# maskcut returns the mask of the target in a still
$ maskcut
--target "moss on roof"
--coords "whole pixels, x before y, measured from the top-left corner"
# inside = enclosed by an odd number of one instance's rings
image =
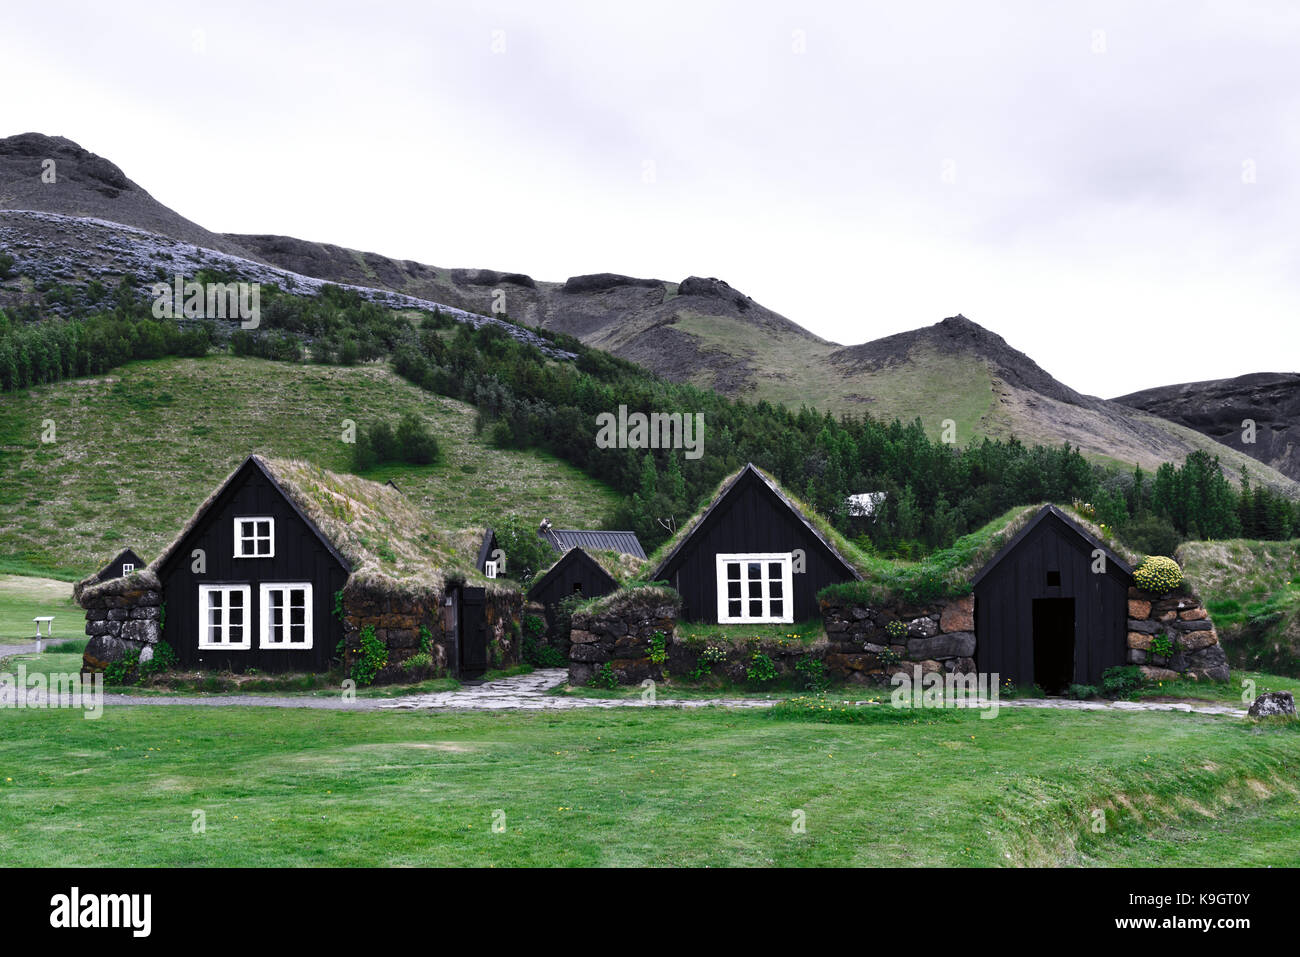
[[[411,500],[391,486],[354,476],[334,473],[302,460],[270,458],[255,454],[254,458],[353,568],[346,588],[389,594],[404,593],[440,594],[448,580],[473,582],[495,592],[517,590],[515,583],[502,579],[488,579],[478,571],[464,549],[464,536],[441,530]],[[156,572],[239,470],[235,470],[212,492],[177,537],[149,567]]]
[[[648,560],[638,558],[632,555],[611,550],[591,550],[583,548],[583,551],[590,557],[620,585],[641,580],[650,567]],[[564,559],[568,552],[557,555],[555,561],[538,572],[533,581],[539,581]]]

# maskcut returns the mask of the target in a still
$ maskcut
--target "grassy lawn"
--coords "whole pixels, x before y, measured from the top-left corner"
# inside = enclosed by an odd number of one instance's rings
[[[552,456],[530,451],[496,450],[474,432],[475,409],[425,392],[397,377],[386,366],[326,367],[214,355],[201,359],[172,358],[131,363],[105,376],[67,381],[5,396],[0,414],[0,570],[75,578],[95,570],[126,544],[151,561],[219,482],[250,452],[309,460],[327,469],[349,472],[351,446],[341,441],[346,418],[366,427],[382,419],[393,423],[406,410],[419,412],[439,439],[443,460],[434,466],[385,468],[366,475],[379,481],[390,479],[436,518],[434,523],[451,534],[482,524],[505,512],[540,521],[543,512],[559,526],[600,527],[617,499],[608,487]],[[56,442],[39,441],[44,420],[54,421]]]
[[[651,710],[544,713],[406,714],[132,707],[110,709],[96,722],[67,711],[10,711],[0,726],[0,865],[817,865],[1288,864],[1300,858],[1296,779],[1300,766],[1300,728],[1180,714],[1005,712],[995,721],[959,711],[853,724],[827,724],[751,712]],[[1106,833],[1092,833],[1093,810],[1105,812]],[[804,834],[791,829],[796,810],[807,816]],[[195,811],[205,814],[206,832],[192,831]],[[504,832],[492,830],[497,811],[504,812]]]
[[[85,624],[84,613],[72,600],[72,585],[64,581],[7,574],[0,574],[0,647],[7,643],[26,643],[34,640],[35,626],[32,619],[37,616],[54,615],[53,627],[55,640],[83,636]],[[48,626],[42,625],[42,636],[48,630]]]

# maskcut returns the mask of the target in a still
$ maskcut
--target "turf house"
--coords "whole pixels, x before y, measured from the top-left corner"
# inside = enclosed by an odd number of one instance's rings
[[[338,662],[352,674],[360,661],[367,680],[414,680],[436,674],[476,677],[488,668],[518,661],[518,620],[523,598],[513,581],[487,578],[397,489],[354,476],[333,474],[307,463],[251,455],[222,482],[169,546],[147,567],[115,579],[82,581],[74,591],[87,616],[86,668],[135,653],[147,661],[159,640],[169,645],[180,668],[272,672],[326,672]]]
[[[123,576],[139,568],[143,568],[147,565],[134,550],[128,547],[124,549],[108,562],[95,576],[96,580],[103,581]]]

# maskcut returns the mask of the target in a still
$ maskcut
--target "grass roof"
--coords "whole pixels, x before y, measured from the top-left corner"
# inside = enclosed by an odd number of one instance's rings
[[[465,547],[464,537],[437,528],[415,502],[392,487],[353,475],[333,473],[303,460],[270,458],[257,455],[250,457],[267,472],[291,500],[353,568],[346,588],[385,593],[442,593],[448,580],[469,581],[496,591],[517,590],[512,581],[485,578],[476,568]],[[175,539],[149,567],[156,572],[212,504],[239,468],[216,488]]]
[[[594,550],[583,548],[582,550],[590,557],[620,585],[641,580],[650,567],[648,560],[625,553],[609,550]],[[556,556],[555,560],[537,573],[533,581],[538,581],[551,571],[569,552],[565,552]]]

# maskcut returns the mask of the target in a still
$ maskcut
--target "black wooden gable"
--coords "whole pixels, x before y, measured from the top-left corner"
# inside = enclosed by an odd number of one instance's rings
[[[528,599],[552,606],[575,592],[575,585],[581,586],[580,593],[585,597],[598,597],[616,591],[619,583],[597,562],[580,547],[568,550],[529,590]]]
[[[226,510],[234,497],[251,480],[263,479],[280,501],[279,509],[288,512],[301,521],[345,572],[350,573],[352,569],[351,563],[338,550],[334,544],[307,514],[299,506],[257,456],[250,455],[199,511],[182,534],[163,553],[158,560],[159,575],[167,575],[178,561],[188,560],[190,543],[202,529],[206,531],[211,518]]]
[[[100,581],[105,581],[123,576],[123,564],[132,564],[135,570],[142,570],[147,565],[134,550],[128,547],[124,549],[108,562],[95,578]]]
[[[807,544],[820,551],[829,562],[841,569],[846,576],[861,581],[862,575],[822,534],[799,508],[768,477],[752,464],[748,463],[706,509],[694,527],[667,555],[653,575],[654,580],[666,580],[684,560],[684,556],[694,548],[698,540],[707,535],[716,526],[732,519],[732,507],[737,500],[749,494],[770,503],[776,513],[787,513],[786,524],[791,521],[799,527],[799,537]]]
[[[479,572],[484,572],[486,564],[491,558],[493,553],[499,548],[495,534],[493,529],[489,527],[486,530],[481,544],[478,553],[476,561],[476,567]]]
[[[1133,568],[1111,548],[1075,522],[1059,508],[1050,504],[1045,506],[981,568],[972,581],[973,586],[977,585],[1004,562],[1020,551],[1032,539],[1046,531],[1065,531],[1067,540],[1074,540],[1079,548],[1091,555],[1094,550],[1101,549],[1105,555],[1107,573],[1122,576],[1126,582],[1132,577]]]

